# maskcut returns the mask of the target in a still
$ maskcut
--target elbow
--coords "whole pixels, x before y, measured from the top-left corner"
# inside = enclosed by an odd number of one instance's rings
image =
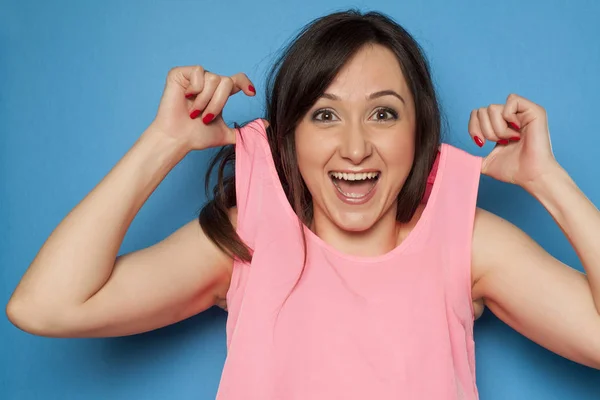
[[[583,348],[580,348],[578,360],[573,360],[581,364],[594,369],[600,370],[600,332],[587,336],[587,341]]]
[[[17,328],[27,333],[38,336],[53,337],[68,337],[63,326],[60,322],[59,314],[50,312],[40,307],[33,306],[19,299],[12,298],[8,303],[5,310],[8,320]]]
[[[593,355],[588,355],[584,361],[585,362],[581,362],[581,364],[594,369],[600,370],[600,354],[595,354]]]
[[[586,366],[588,366],[595,369],[600,370],[600,349],[596,348],[593,355],[594,356],[590,356],[590,359]]]
[[[9,301],[6,307],[6,314],[8,319],[14,326],[23,331],[29,333],[36,335],[44,336],[44,330],[42,325],[40,322],[22,301],[12,298]]]

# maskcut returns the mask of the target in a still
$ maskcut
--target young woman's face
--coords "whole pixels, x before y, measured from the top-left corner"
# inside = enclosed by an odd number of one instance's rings
[[[301,120],[295,132],[295,140],[299,169],[313,199],[315,220],[329,220],[342,230],[357,232],[369,229],[385,215],[396,214],[396,199],[411,169],[414,159],[415,137],[415,113],[413,100],[395,55],[388,48],[378,45],[370,45],[363,48],[348,62],[322,96]]]

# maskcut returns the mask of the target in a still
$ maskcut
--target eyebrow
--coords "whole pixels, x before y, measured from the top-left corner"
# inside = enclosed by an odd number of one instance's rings
[[[367,99],[371,100],[377,98],[387,96],[391,96],[389,95],[396,97],[405,104],[407,104],[406,103],[402,96],[393,90],[384,90],[376,92],[370,94],[367,98]],[[339,101],[340,97],[330,93],[324,93],[321,97],[326,98],[335,101]]]

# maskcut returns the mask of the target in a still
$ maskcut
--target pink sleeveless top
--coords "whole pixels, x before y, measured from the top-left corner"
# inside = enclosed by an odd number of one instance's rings
[[[473,334],[473,313],[471,293],[471,242],[482,159],[443,143],[435,166],[431,173],[422,216],[408,237],[389,253],[375,257],[356,257],[336,250],[306,228],[307,262],[302,273],[303,243],[298,219],[286,198],[277,175],[262,120],[255,120],[238,131],[235,163],[239,235],[253,251],[252,263],[235,262],[228,296],[227,355],[217,396],[219,400],[332,400],[398,399],[465,400],[477,399]]]

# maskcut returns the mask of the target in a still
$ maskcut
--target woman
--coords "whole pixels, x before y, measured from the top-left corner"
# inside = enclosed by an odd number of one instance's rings
[[[553,158],[544,108],[515,94],[502,103],[472,111],[468,129],[476,144],[497,143],[485,160],[440,142],[440,114],[426,59],[412,36],[382,14],[348,12],[329,15],[310,24],[295,39],[275,66],[267,93],[267,116],[236,130],[226,126],[220,114],[229,96],[241,91],[252,97],[256,91],[245,74],[223,77],[197,66],[176,68],[170,71],[156,118],[131,149],[89,195],[63,220],[45,243],[15,291],[6,309],[12,323],[29,333],[57,337],[100,337],[135,334],[175,323],[215,305],[228,308],[228,354],[218,394],[219,399],[359,399],[369,398],[477,399],[474,364],[473,322],[486,305],[502,320],[541,345],[569,359],[596,368],[600,368],[600,248],[594,243],[600,232],[600,214]],[[221,172],[213,200],[206,205],[199,217],[154,246],[117,257],[120,244],[134,216],[167,173],[190,151],[225,145],[217,160]],[[515,226],[475,206],[480,173],[522,186],[546,207],[577,251],[587,275],[561,264]],[[223,175],[232,164],[233,175]]]

